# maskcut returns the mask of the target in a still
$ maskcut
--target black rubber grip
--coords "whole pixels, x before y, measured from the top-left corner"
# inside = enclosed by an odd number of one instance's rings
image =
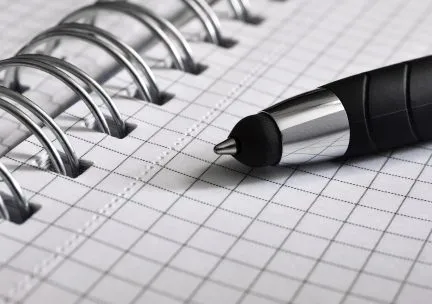
[[[339,80],[323,87],[332,91],[341,101],[346,109],[349,120],[351,133],[350,144],[346,156],[353,156],[386,150],[432,139],[432,55],[410,61],[400,63],[364,73]]]

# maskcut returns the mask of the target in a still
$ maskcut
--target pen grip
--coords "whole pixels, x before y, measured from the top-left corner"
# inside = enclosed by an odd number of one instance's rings
[[[391,149],[418,142],[432,139],[432,55],[421,58],[385,67],[339,80],[323,87],[331,91],[340,99],[346,110],[350,126],[350,144],[345,156],[353,156]]]

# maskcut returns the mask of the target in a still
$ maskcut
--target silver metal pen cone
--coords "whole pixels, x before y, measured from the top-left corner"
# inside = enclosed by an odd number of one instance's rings
[[[221,155],[233,155],[237,154],[238,151],[237,146],[235,139],[230,138],[222,142],[215,146],[214,151],[216,154]]]
[[[284,101],[269,108],[263,111],[272,117],[280,129],[282,137],[282,151],[281,164],[291,164],[308,163],[327,160],[342,156],[346,153],[350,140],[350,130],[348,116],[342,103],[337,96],[328,90],[320,88],[294,97]]]

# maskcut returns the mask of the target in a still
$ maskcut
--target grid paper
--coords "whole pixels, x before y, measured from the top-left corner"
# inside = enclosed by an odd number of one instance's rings
[[[307,166],[250,170],[229,159],[212,155],[212,146],[224,138],[238,119],[280,100],[340,77],[382,65],[427,54],[430,50],[428,34],[431,22],[432,1],[325,1],[311,0],[283,2],[256,0],[253,7],[267,20],[257,27],[223,19],[225,32],[240,41],[234,48],[226,50],[195,42],[191,43],[198,58],[210,67],[201,75],[195,76],[164,69],[155,70],[163,89],[176,97],[160,108],[124,96],[133,87],[123,71],[108,83],[124,116],[138,127],[126,138],[121,140],[86,130],[81,123],[88,113],[80,102],[56,119],[68,132],[81,158],[95,163],[83,175],[73,180],[31,167],[30,155],[42,153],[33,137],[24,142],[2,159],[25,189],[31,202],[42,205],[42,209],[22,226],[0,222],[1,254],[0,293],[5,302],[13,294],[13,301],[79,303],[355,303],[427,303],[430,298],[432,266],[430,185],[432,181],[431,145],[427,144],[341,163],[330,162]]]

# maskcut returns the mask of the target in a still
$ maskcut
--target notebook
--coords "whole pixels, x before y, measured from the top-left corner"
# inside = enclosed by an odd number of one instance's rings
[[[211,9],[202,1],[158,0],[127,2],[99,1],[95,8],[93,1],[24,1],[0,0],[1,59],[16,58],[0,62],[2,78],[44,110],[63,131],[80,162],[74,164],[58,133],[10,98],[0,120],[3,174],[1,186],[2,212],[10,214],[10,220],[0,220],[0,303],[428,303],[432,295],[432,194],[432,146],[429,142],[368,157],[298,166],[250,169],[227,157],[219,157],[213,153],[213,146],[225,138],[237,121],[276,102],[345,76],[431,53],[432,1],[372,0],[210,1]],[[105,30],[97,33],[74,23],[46,32],[66,16],[75,12],[79,22]],[[44,52],[69,62],[89,75],[45,58]],[[35,125],[23,124],[21,111],[12,118],[10,103],[21,109]],[[25,56],[12,57],[29,42],[40,45]],[[149,76],[152,72],[159,92],[149,101],[156,89]],[[120,121],[116,120],[110,101],[118,108]],[[15,75],[10,72],[18,62],[21,67]],[[136,58],[130,48],[140,54]],[[217,32],[219,21],[222,35]]]

